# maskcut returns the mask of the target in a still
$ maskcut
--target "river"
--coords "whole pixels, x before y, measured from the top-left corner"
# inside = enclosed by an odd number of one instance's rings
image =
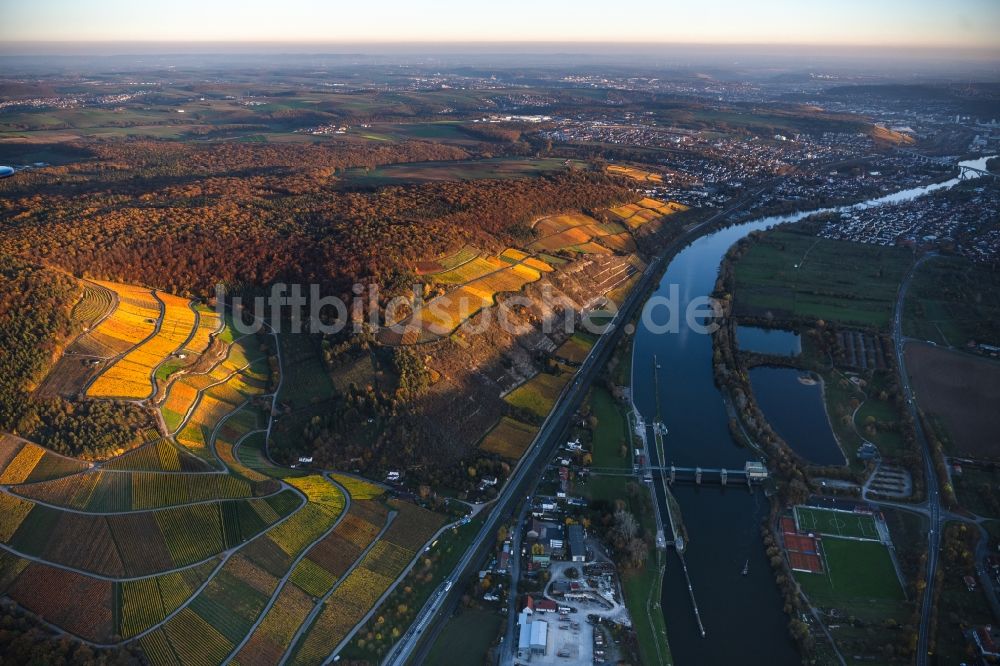
[[[768,514],[768,502],[759,491],[749,492],[745,486],[716,487],[676,485],[673,490],[681,508],[689,539],[685,557],[707,636],[703,639],[697,630],[686,582],[676,554],[669,553],[661,601],[675,663],[682,665],[735,663],[768,665],[797,664],[801,661],[787,631],[788,620],[760,536],[761,519]],[[632,372],[633,400],[648,424],[659,416],[669,430],[665,443],[665,463],[688,466],[740,468],[755,455],[735,443],[729,433],[726,407],[713,379],[711,336],[692,331],[683,321],[676,332],[660,333],[640,324],[634,339]],[[747,234],[818,213],[849,210],[852,205],[760,218],[724,228],[696,239],[671,260],[653,296],[667,299],[674,289],[679,296],[677,311],[683,313],[692,300],[712,293],[720,264],[730,246]],[[959,178],[932,185],[905,190],[856,205],[869,206],[900,202],[958,184]],[[653,307],[650,301],[642,314],[656,325],[666,325],[671,312],[665,307]],[[658,475],[654,487],[665,520],[664,500]],[[985,168],[986,158],[959,163],[974,168]],[[652,462],[659,463],[655,449],[650,447]],[[750,573],[740,575],[746,562]]]

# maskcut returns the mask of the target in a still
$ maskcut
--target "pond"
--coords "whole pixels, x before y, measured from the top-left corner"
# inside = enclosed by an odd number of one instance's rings
[[[776,329],[748,326],[736,326],[737,345],[741,350],[764,354],[794,357],[801,353],[801,339],[799,334],[793,331],[782,329]]]
[[[809,462],[820,465],[842,465],[846,462],[833,433],[824,403],[822,382],[810,373],[792,368],[762,366],[750,369],[750,377],[753,393],[765,417],[777,434],[783,438],[793,450]]]

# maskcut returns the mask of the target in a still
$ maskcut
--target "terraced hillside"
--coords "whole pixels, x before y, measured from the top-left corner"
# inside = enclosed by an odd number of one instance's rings
[[[387,314],[386,323],[394,328],[381,331],[382,341],[391,344],[425,343],[445,338],[478,313],[496,304],[499,295],[519,292],[548,274],[557,274],[568,264],[567,270],[577,270],[572,258],[588,257],[624,268],[626,275],[599,295],[607,295],[630,278],[634,269],[628,265],[637,252],[635,234],[661,225],[673,214],[688,208],[675,202],[663,202],[646,197],[634,203],[594,212],[601,219],[579,211],[547,216],[535,220],[531,229],[533,238],[521,248],[507,248],[494,256],[466,244],[455,252],[437,258],[416,262],[413,269],[427,284],[426,302],[412,313],[408,306]]]
[[[93,323],[68,349],[103,349],[99,371],[72,392],[81,400],[130,398],[155,414],[161,431],[144,444],[106,460],[86,462],[64,457],[14,435],[0,435],[0,593],[60,632],[97,646],[133,644],[154,664],[274,664],[286,659],[319,664],[335,651],[393,587],[446,522],[445,515],[387,497],[385,488],[359,478],[320,470],[283,468],[270,462],[266,440],[277,394],[269,361],[276,348],[272,334],[236,336],[223,317],[185,299],[136,286],[103,282],[87,284],[76,315]],[[65,387],[64,377],[50,380]],[[66,369],[59,361],[51,372]]]

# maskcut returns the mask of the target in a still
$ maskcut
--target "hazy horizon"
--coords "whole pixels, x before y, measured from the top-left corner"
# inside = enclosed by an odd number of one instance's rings
[[[570,42],[559,43],[513,42],[472,43],[464,42],[358,42],[321,43],[253,42],[137,42],[0,44],[0,62],[8,75],[64,72],[68,74],[172,69],[196,70],[214,67],[295,68],[393,67],[406,66],[430,68],[465,67],[498,70],[522,68],[571,68],[598,73],[630,68],[635,74],[657,75],[667,72],[709,73],[726,78],[746,76],[818,73],[856,75],[906,82],[965,79],[1000,82],[1000,51],[946,48],[852,47],[795,45],[602,43]]]
[[[176,0],[165,9],[117,0],[98,0],[85,4],[56,0],[39,0],[5,6],[0,41],[7,48],[16,44],[210,43],[359,44],[427,43],[520,44],[615,43],[649,45],[798,45],[847,47],[946,48],[999,51],[1000,4],[992,0],[956,0],[947,4],[929,0],[886,0],[874,3],[863,0],[803,3],[792,0],[772,0],[764,4],[725,0],[704,4],[635,0],[626,12],[559,0],[544,3],[511,0],[502,7],[474,9],[456,0],[428,2],[383,1],[375,11],[366,6],[323,3],[318,0],[288,0],[279,6],[257,0],[241,3]]]
[[[923,46],[905,45],[829,43],[817,44],[782,42],[697,42],[586,40],[571,39],[562,41],[550,40],[352,40],[322,41],[180,39],[176,40],[12,40],[0,41],[0,53],[18,54],[70,55],[83,52],[109,55],[152,54],[247,53],[270,53],[344,55],[348,54],[419,53],[525,53],[524,48],[531,48],[527,53],[550,54],[599,51],[606,54],[665,53],[694,50],[713,53],[763,53],[792,54],[805,52],[831,56],[845,55],[930,56],[981,57],[985,59],[1000,58],[1000,46],[953,46],[935,45]]]

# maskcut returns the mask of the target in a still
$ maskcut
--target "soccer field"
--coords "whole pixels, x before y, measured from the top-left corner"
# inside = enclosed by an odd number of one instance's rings
[[[874,519],[871,515],[859,514],[802,506],[796,506],[794,510],[798,530],[802,532],[810,532],[824,535],[852,537],[879,541],[879,536]]]
[[[821,604],[827,603],[834,604],[855,599],[874,599],[898,601],[905,598],[888,551],[881,543],[832,538],[822,539],[822,547],[826,568],[826,573],[795,572],[795,576],[810,599]]]

